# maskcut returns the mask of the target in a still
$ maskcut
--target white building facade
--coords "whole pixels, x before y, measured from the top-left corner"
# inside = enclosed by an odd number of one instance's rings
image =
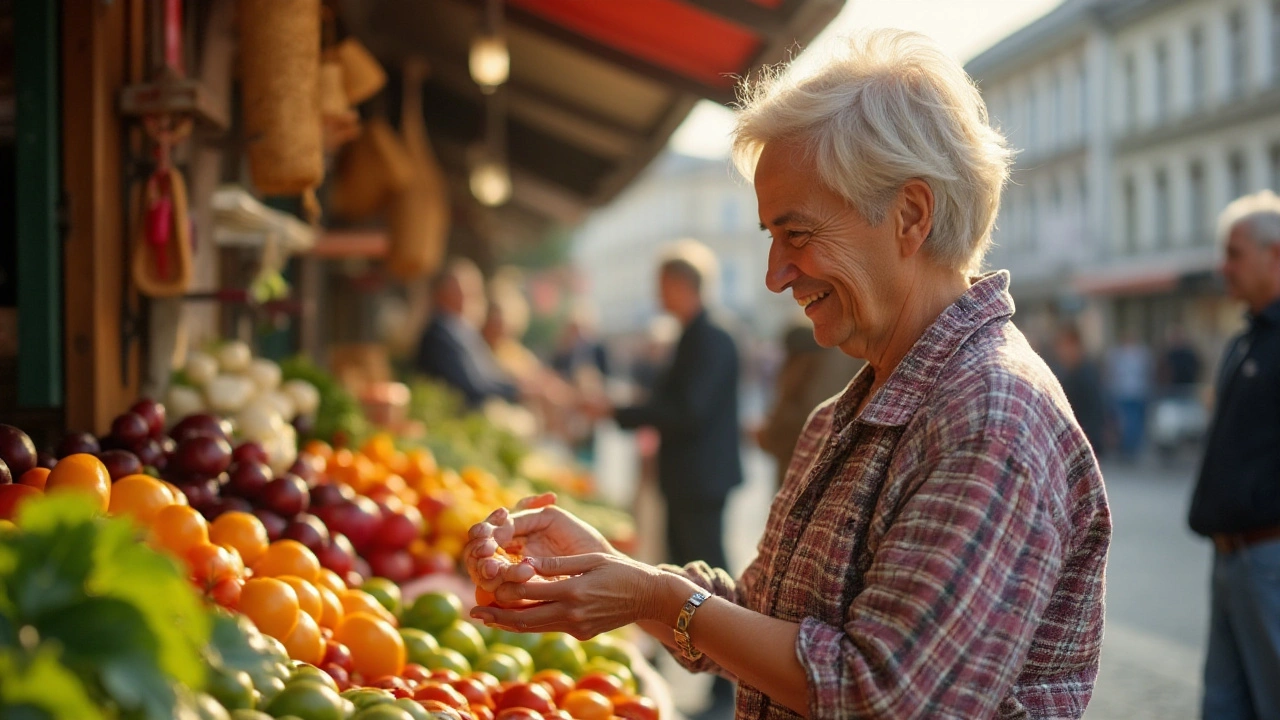
[[[1130,333],[1158,346],[1167,327],[1182,324],[1212,357],[1239,323],[1239,309],[1223,299],[1215,271],[1219,256],[1214,234],[1217,214],[1232,198],[1264,188],[1280,188],[1280,0],[1068,0],[1063,5],[972,60],[966,68],[979,84],[995,123],[1004,129],[1019,154],[1000,215],[989,265],[1011,269],[1021,324],[1042,341],[1054,318],[1083,310],[1095,342],[1106,343]]]
[[[694,238],[710,246],[720,262],[719,276],[709,291],[711,304],[738,322],[741,332],[760,339],[775,339],[788,318],[798,311],[790,296],[780,297],[768,291],[764,284],[770,237],[759,229],[754,191],[725,160],[708,160],[668,153],[657,159],[651,168],[613,203],[593,213],[575,235],[574,261],[587,279],[587,299],[598,315],[600,329],[607,335],[628,335],[644,332],[653,318],[661,312],[657,298],[657,264],[667,245],[681,238]]]

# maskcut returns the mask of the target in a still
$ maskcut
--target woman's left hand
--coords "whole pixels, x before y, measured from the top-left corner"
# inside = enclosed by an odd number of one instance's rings
[[[558,579],[501,584],[494,593],[499,604],[511,604],[532,601],[538,604],[519,609],[480,606],[472,609],[471,616],[489,625],[522,632],[564,631],[580,640],[642,620],[674,621],[675,610],[670,618],[664,617],[664,602],[670,581],[680,579],[649,565],[612,554],[593,553],[583,555],[527,559],[539,576]]]

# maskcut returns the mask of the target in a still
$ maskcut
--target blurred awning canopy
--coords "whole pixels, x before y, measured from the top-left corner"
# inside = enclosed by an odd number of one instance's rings
[[[502,27],[510,53],[510,79],[499,91],[505,105],[507,154],[513,181],[513,199],[489,216],[502,226],[497,234],[536,235],[552,224],[577,222],[586,209],[603,204],[615,196],[652,160],[698,100],[705,98],[729,105],[733,100],[736,79],[783,59],[814,38],[840,10],[845,0],[505,0]],[[467,194],[468,150],[483,141],[487,98],[470,76],[468,63],[471,40],[483,31],[485,0],[338,0],[343,27],[361,39],[384,63],[393,76],[387,90],[388,115],[398,116],[400,91],[396,70],[409,58],[423,58],[431,65],[424,93],[424,117],[436,151],[458,196]]]

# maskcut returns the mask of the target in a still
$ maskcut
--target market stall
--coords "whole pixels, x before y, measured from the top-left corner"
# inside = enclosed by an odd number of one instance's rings
[[[734,80],[813,37],[839,9],[840,0],[642,0],[588,5],[558,1],[74,0],[32,3],[1,2],[0,57],[0,219],[17,229],[0,258],[0,695],[0,706],[31,706],[56,717],[181,717],[420,718],[649,718],[672,715],[663,685],[622,632],[595,639],[491,631],[466,621],[469,605],[489,602],[458,569],[467,529],[494,509],[545,489],[625,550],[636,543],[631,516],[595,498],[590,468],[544,443],[526,408],[499,403],[468,410],[449,389],[406,373],[373,329],[388,295],[415,298],[448,255],[469,255],[487,269],[611,199],[645,167],[699,98],[730,102]]]

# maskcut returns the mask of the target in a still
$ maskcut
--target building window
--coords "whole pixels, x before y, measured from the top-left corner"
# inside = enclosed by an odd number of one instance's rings
[[[1190,235],[1193,244],[1203,243],[1207,238],[1208,212],[1208,205],[1209,201],[1203,165],[1197,161],[1192,163],[1189,170],[1188,197],[1188,206],[1190,210]]]
[[[1198,26],[1191,29],[1189,41],[1189,59],[1190,65],[1189,88],[1190,104],[1192,108],[1198,108],[1204,104],[1206,97],[1207,71],[1207,60],[1205,51],[1204,32],[1202,27]]]
[[[1245,156],[1240,152],[1233,152],[1230,157],[1228,163],[1228,187],[1229,199],[1233,200],[1247,194],[1247,166]]]
[[[1136,185],[1133,178],[1127,178],[1124,183],[1123,195],[1124,209],[1124,223],[1122,231],[1121,246],[1126,254],[1131,254],[1135,252],[1138,227],[1138,214]]]
[[[1030,89],[1028,95],[1028,112],[1026,128],[1026,147],[1030,150],[1037,150],[1039,138],[1038,127],[1040,119],[1039,104],[1039,95],[1036,87],[1033,85]]]
[[[1272,84],[1280,84],[1280,0],[1273,0],[1271,5],[1270,22],[1270,37],[1272,69]]]
[[[1270,176],[1270,187],[1275,192],[1280,192],[1280,143],[1276,143],[1271,146],[1269,154]]]
[[[1229,97],[1235,97],[1243,94],[1247,80],[1249,49],[1244,14],[1242,10],[1237,9],[1230,14],[1228,24],[1228,50],[1229,56],[1227,85]]]
[[[1124,106],[1125,110],[1124,125],[1128,130],[1136,126],[1138,111],[1138,87],[1136,59],[1132,54],[1128,54],[1124,62]]]
[[[1170,245],[1170,216],[1168,180],[1166,171],[1163,169],[1156,171],[1154,183],[1155,218],[1155,242],[1157,247],[1166,247]]]
[[[1061,74],[1055,73],[1052,83],[1051,105],[1048,131],[1050,145],[1057,146],[1061,143],[1065,134],[1063,126],[1063,92]]]
[[[1085,64],[1081,62],[1077,71],[1077,86],[1076,90],[1078,99],[1077,108],[1079,136],[1083,138],[1088,134],[1089,120],[1088,107],[1089,109],[1087,74]]]
[[[1157,43],[1155,50],[1155,101],[1157,122],[1166,117],[1169,109],[1170,88],[1171,82],[1167,43],[1162,40]]]

